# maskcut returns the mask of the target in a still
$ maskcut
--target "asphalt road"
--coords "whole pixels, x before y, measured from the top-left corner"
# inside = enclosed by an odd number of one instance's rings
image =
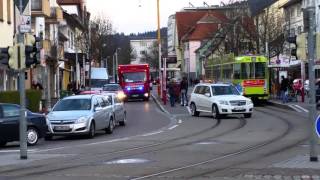
[[[191,117],[183,107],[174,107],[177,109],[168,109],[169,114],[162,113],[154,102],[130,102],[126,105],[128,113],[128,126],[116,128],[113,135],[106,135],[102,132],[95,139],[73,138],[60,138],[47,142],[43,142],[38,146],[32,147],[33,151],[29,152],[29,160],[25,161],[15,160],[9,160],[10,155],[18,157],[18,152],[9,152],[18,148],[11,147],[0,150],[0,179],[28,179],[32,180],[57,179],[65,180],[102,179],[217,179],[222,178],[245,179],[247,174],[263,175],[267,173],[272,174],[298,175],[299,171],[295,169],[278,168],[274,165],[279,162],[284,161],[298,153],[308,150],[303,146],[308,135],[309,129],[306,116],[303,114],[272,107],[257,107],[252,118],[246,120],[240,116],[235,116],[220,120],[215,120],[209,115],[203,114],[199,117]],[[319,174],[317,170],[308,169],[311,174]],[[2,162],[8,162],[7,166]]]

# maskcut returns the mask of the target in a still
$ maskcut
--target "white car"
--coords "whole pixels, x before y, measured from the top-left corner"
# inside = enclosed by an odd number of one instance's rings
[[[244,114],[244,118],[249,118],[252,116],[253,108],[254,107],[251,99],[242,96],[234,86],[229,84],[219,84],[201,83],[196,86],[191,94],[190,103],[190,108],[192,116],[199,116],[200,112],[212,113],[213,118],[220,119],[223,115],[240,114]]]

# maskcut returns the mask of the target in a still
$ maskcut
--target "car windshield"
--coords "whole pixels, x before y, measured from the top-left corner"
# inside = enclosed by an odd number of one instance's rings
[[[213,96],[222,95],[240,95],[240,94],[234,86],[212,86],[212,90]]]
[[[108,80],[104,79],[91,79],[91,87],[96,88],[101,88],[106,84],[108,83]]]
[[[125,82],[141,82],[146,81],[146,73],[144,72],[132,72],[128,73],[124,73],[123,76]]]
[[[120,85],[106,85],[103,87],[103,91],[118,91],[120,89],[119,86]]]
[[[84,110],[90,110],[91,108],[91,100],[89,99],[65,99],[60,101],[59,101],[57,105],[54,107],[53,111],[67,111]]]

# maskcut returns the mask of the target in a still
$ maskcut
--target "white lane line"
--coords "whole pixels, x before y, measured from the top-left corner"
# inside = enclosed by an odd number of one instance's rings
[[[62,146],[64,147],[54,148],[46,149],[34,151],[34,152],[38,152],[36,153],[41,152],[45,152],[58,150],[68,148],[73,146]]]
[[[307,113],[310,112],[308,110],[298,105],[294,105],[294,106],[303,111]]]
[[[0,150],[0,153],[13,153],[21,151],[18,149],[16,150]],[[36,150],[37,149],[34,149],[30,150],[26,150],[29,152],[35,152]]]
[[[181,118],[180,120],[179,118],[178,123],[181,124],[182,122]]]
[[[188,105],[187,107],[186,107],[189,113],[190,115],[191,113],[191,111]]]
[[[114,142],[118,142],[126,140],[129,140],[131,138],[119,138],[121,139],[116,139],[105,141],[97,142],[93,143],[85,144],[86,146],[95,145],[101,144]]]
[[[167,129],[171,130],[179,126],[177,125],[175,125],[169,128]]]
[[[298,112],[302,112],[302,111],[293,105],[289,105],[289,107],[291,107],[293,109]]]
[[[140,135],[144,137],[158,134],[162,133],[164,131],[158,131],[156,132],[149,133],[142,135]]]

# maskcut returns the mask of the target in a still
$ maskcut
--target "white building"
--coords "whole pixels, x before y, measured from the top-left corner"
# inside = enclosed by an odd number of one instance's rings
[[[153,56],[152,51],[154,49],[156,42],[157,44],[157,39],[140,39],[138,40],[130,40],[130,45],[132,49],[132,55],[131,64],[138,64],[147,63],[147,61],[146,57],[151,56]]]
[[[303,33],[303,19],[302,4],[302,0],[290,0],[283,6],[285,15],[285,26],[284,24],[285,33],[287,37],[291,37]]]
[[[13,0],[9,0],[5,1],[4,0],[0,0],[0,48],[6,48],[13,45],[14,27],[14,12],[13,8],[14,8],[13,4]],[[17,89],[17,80],[13,72],[14,71],[8,70],[7,66],[2,66],[0,63],[0,91],[13,90]]]

